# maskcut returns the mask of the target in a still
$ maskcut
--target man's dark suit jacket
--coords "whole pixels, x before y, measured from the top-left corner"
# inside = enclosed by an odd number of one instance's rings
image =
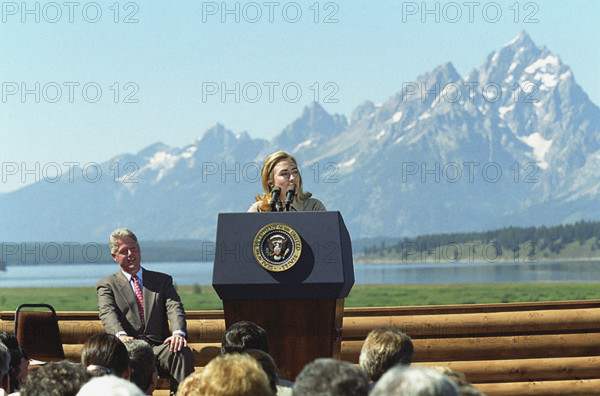
[[[169,330],[169,321],[173,330],[181,330],[186,332],[186,316],[179,296],[174,288],[171,276],[161,273],[143,269],[143,291],[145,328],[142,328],[139,310],[133,290],[125,275],[120,270],[116,273],[102,279],[97,284],[99,316],[107,332],[111,334],[116,334],[120,331],[124,331],[130,336],[137,338],[144,336],[155,343],[161,343],[172,334]]]

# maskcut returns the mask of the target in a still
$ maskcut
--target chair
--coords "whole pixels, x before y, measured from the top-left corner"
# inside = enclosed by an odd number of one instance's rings
[[[22,304],[15,310],[14,331],[21,348],[27,350],[29,358],[44,362],[49,361],[59,361],[65,359],[64,351],[57,319],[55,311],[53,307],[47,304]],[[37,311],[21,310],[24,308],[45,308],[50,311]]]

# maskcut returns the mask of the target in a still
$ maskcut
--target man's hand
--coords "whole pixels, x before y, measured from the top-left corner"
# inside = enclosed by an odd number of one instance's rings
[[[134,340],[134,337],[133,337],[126,335],[121,335],[118,337],[120,341],[124,343],[130,341]]]
[[[187,346],[187,341],[182,335],[176,334],[166,338],[163,344],[171,343],[170,344],[170,351],[173,352],[177,352],[181,351],[182,348]]]

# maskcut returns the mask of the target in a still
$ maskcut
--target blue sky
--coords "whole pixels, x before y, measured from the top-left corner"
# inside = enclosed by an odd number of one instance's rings
[[[599,52],[600,26],[600,2],[592,0],[560,1],[514,1],[448,2],[355,1],[333,2],[303,2],[219,2],[184,1],[172,2],[74,2],[70,9],[61,2],[3,2],[0,17],[1,94],[0,193],[23,187],[23,176],[28,184],[56,169],[68,170],[66,163],[101,163],[120,153],[134,153],[157,141],[179,148],[191,143],[216,121],[237,133],[245,130],[253,137],[272,138],[301,114],[302,108],[316,100],[329,112],[347,115],[364,100],[382,102],[400,90],[403,83],[450,61],[462,76],[481,65],[488,54],[499,49],[524,29],[537,45],[545,45],[573,70],[575,78],[595,104],[600,104]],[[239,103],[233,92],[221,97],[222,88],[235,92],[239,83]]]

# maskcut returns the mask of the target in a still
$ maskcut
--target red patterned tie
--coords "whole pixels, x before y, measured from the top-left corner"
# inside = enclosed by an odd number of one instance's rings
[[[133,274],[132,278],[133,282],[133,287],[136,297],[136,301],[138,305],[143,329],[145,326],[144,314],[143,301],[143,296],[139,281],[137,276]]]

